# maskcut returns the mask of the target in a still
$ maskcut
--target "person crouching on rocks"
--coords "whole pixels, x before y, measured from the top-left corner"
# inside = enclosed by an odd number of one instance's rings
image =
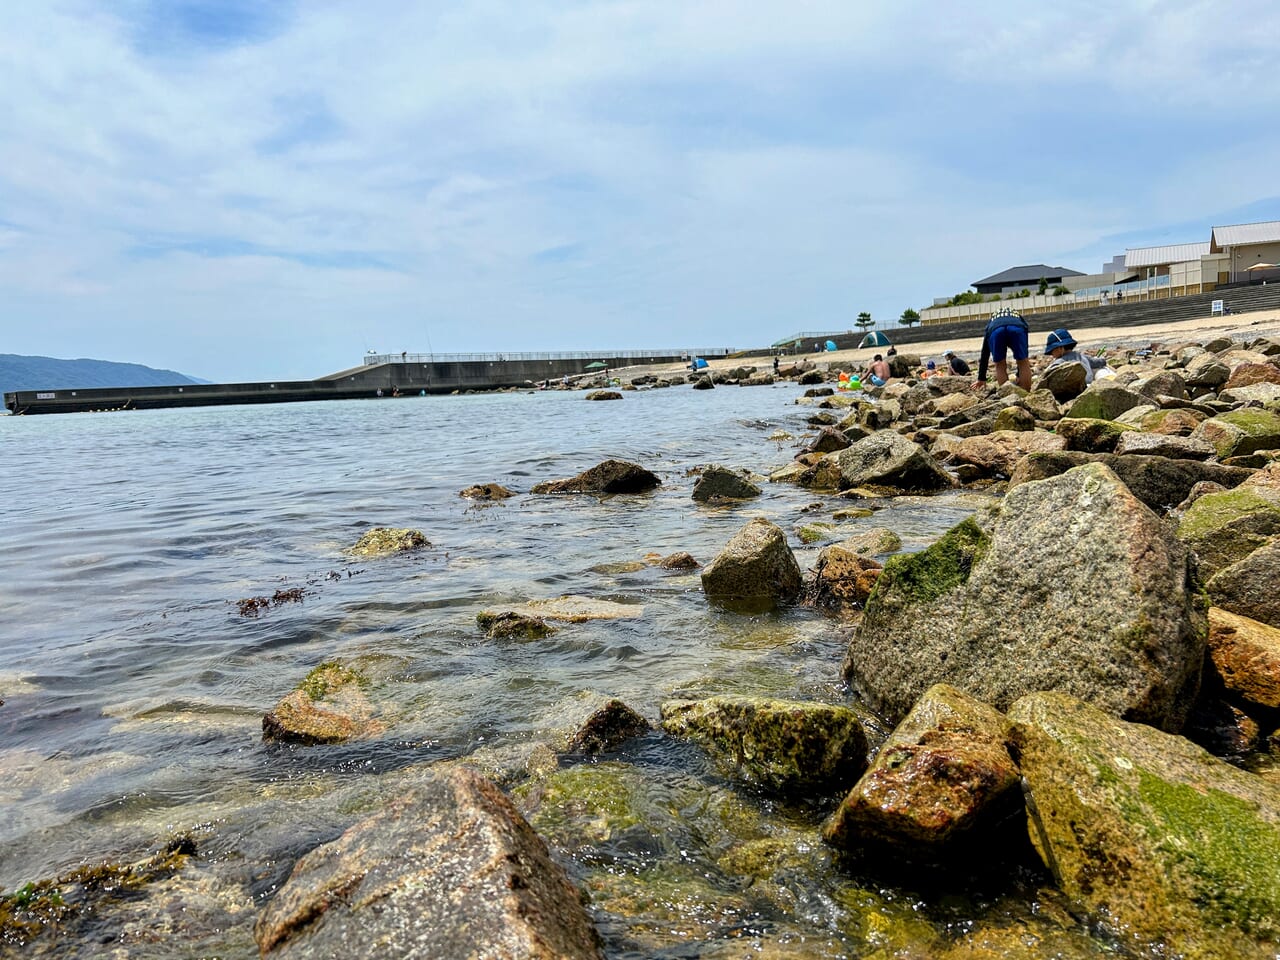
[[[971,372],[970,368],[966,361],[956,355],[953,351],[949,350],[944,353],[944,357],[948,363],[952,374],[959,376],[969,376]]]
[[[1078,344],[1066,328],[1057,328],[1048,335],[1044,354],[1053,358],[1047,369],[1067,363],[1076,362],[1082,364],[1086,372],[1085,385],[1093,382],[1098,371],[1107,367],[1106,360],[1096,357],[1089,357],[1075,349]]]
[[[985,330],[975,387],[986,386],[988,360],[993,360],[997,384],[1004,384],[1009,380],[1006,357],[1008,352],[1012,352],[1017,365],[1016,385],[1026,390],[1031,390],[1031,369],[1029,357],[1029,327],[1022,317],[1008,308],[1002,308],[992,316]]]

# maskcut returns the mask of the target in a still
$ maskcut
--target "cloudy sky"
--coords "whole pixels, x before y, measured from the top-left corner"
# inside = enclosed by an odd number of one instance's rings
[[[50,0],[0,4],[0,352],[137,361],[215,380],[316,376],[355,364],[366,350],[442,352],[763,345],[793,331],[845,329],[862,309],[885,321],[1011,265],[1041,261],[1091,272],[1127,246],[1207,239],[1210,224],[1280,218],[1280,8],[1272,2],[944,3],[801,0],[738,2],[478,2],[195,0]]]

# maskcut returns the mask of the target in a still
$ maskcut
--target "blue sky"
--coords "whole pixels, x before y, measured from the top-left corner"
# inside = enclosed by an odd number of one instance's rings
[[[0,8],[0,352],[136,361],[217,380],[315,376],[353,365],[367,349],[450,352],[763,345],[796,330],[846,329],[862,309],[885,321],[1014,264],[1044,262],[1090,272],[1127,246],[1207,239],[1210,224],[1280,218],[1280,85],[1280,10],[1271,2],[1000,3],[700,2],[259,2],[255,0],[52,0]]]

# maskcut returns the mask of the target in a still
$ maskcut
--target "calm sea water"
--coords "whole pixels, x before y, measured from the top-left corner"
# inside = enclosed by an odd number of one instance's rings
[[[765,473],[791,459],[810,410],[794,404],[800,388],[780,386],[695,392],[682,388],[627,394],[623,402],[587,403],[576,393],[509,394],[0,419],[0,651],[0,886],[7,888],[102,858],[134,856],[173,830],[199,830],[204,887],[190,891],[191,903],[217,904],[186,933],[228,955],[251,955],[250,916],[299,853],[341,831],[391,771],[531,736],[553,724],[564,699],[586,688],[618,696],[653,718],[667,696],[736,691],[839,699],[840,636],[836,622],[803,608],[761,618],[715,612],[703,600],[697,575],[625,567],[631,562],[686,549],[705,564],[747,519],[764,515],[788,529],[845,505],[788,485],[767,484],[760,499],[731,508],[693,503],[691,468],[712,461]],[[333,657],[357,662],[375,677],[390,729],[385,738],[333,747],[294,748],[261,744],[260,716],[317,664]],[[637,618],[570,625],[536,644],[489,642],[475,626],[476,613],[514,601],[579,594],[642,605]],[[654,494],[612,498],[524,496],[534,482],[572,475],[610,456],[639,462],[658,473],[664,485]],[[841,532],[888,524],[917,548],[973,510],[974,500],[963,496],[896,501],[873,518],[844,523]],[[434,545],[417,555],[353,562],[342,551],[373,525],[419,528]],[[306,599],[247,618],[238,615],[236,599],[302,586]],[[492,480],[523,494],[501,505],[481,507],[458,497],[459,489]],[[792,538],[803,568],[817,556]],[[628,937],[626,929],[610,934],[617,956]],[[796,434],[797,441],[769,441],[777,428]]]

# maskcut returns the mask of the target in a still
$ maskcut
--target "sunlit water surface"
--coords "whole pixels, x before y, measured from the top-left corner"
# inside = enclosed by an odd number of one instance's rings
[[[626,394],[624,402],[586,402],[576,393],[507,394],[0,419],[0,549],[0,650],[0,886],[10,889],[83,863],[140,856],[173,831],[197,831],[202,848],[185,874],[185,926],[173,932],[198,950],[251,957],[251,917],[303,851],[334,836],[399,786],[402,772],[489,745],[523,741],[554,725],[566,698],[587,689],[618,696],[654,720],[663,698],[730,691],[842,701],[840,624],[804,607],[760,618],[709,609],[697,576],[631,563],[684,550],[706,563],[750,517],[765,516],[788,530],[802,568],[810,567],[820,546],[802,547],[793,529],[849,503],[784,484],[765,484],[762,498],[727,508],[692,502],[690,469],[712,461],[765,473],[790,460],[806,429],[798,387],[780,386],[693,392],[687,387]],[[861,885],[822,855],[792,874],[776,895],[749,897],[723,861],[733,835],[716,836],[711,823],[750,821],[749,836],[784,838],[802,830],[799,850],[811,847],[816,813],[783,809],[718,777],[697,752],[655,733],[587,772],[654,810],[649,842],[628,844],[542,823],[578,881],[590,889],[611,956],[738,956],[753,938],[810,946],[787,956],[853,956],[895,944],[887,929],[922,938],[970,920],[974,904],[920,921],[914,897]],[[261,743],[261,716],[314,666],[334,657],[357,663],[374,677],[390,732],[381,738],[338,746],[299,748]],[[642,605],[637,617],[564,626],[546,641],[520,643],[486,640],[475,614],[513,602],[567,593]],[[870,518],[841,523],[840,535],[888,525],[916,550],[977,507],[972,494],[895,500]],[[654,494],[608,498],[527,496],[535,482],[572,475],[610,456],[645,464],[664,481]],[[419,528],[433,545],[416,555],[353,562],[342,551],[375,524]],[[302,586],[305,601],[240,617],[235,600]],[[479,506],[458,496],[463,487],[492,480],[522,493],[501,505]],[[642,895],[616,885],[655,869],[661,874]],[[166,956],[171,943],[134,946],[131,956]],[[906,916],[868,929],[867,916]],[[768,440],[780,428],[796,440]]]

